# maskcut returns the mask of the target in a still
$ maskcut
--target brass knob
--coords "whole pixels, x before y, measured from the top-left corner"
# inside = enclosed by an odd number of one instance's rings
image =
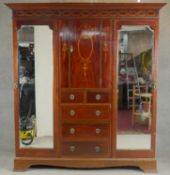
[[[75,100],[75,95],[74,94],[70,94],[69,97],[70,100],[73,101]]]
[[[70,146],[70,151],[73,152],[74,152],[76,148],[74,147],[76,146]]]
[[[101,95],[100,94],[96,94],[96,99],[97,101],[101,100]]]
[[[101,129],[100,128],[96,128],[96,134],[100,134],[101,133]]]
[[[101,147],[99,146],[95,146],[95,150],[96,152],[100,152],[101,151]]]
[[[74,110],[70,110],[69,112],[70,116],[75,116],[75,111]]]
[[[69,132],[71,133],[69,134],[75,134],[75,128],[70,128]]]
[[[95,114],[96,112],[96,116],[100,116],[101,115],[101,111],[100,110],[96,110]]]

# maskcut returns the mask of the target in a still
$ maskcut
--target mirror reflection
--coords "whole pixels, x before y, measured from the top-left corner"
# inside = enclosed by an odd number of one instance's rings
[[[119,32],[119,41],[118,56],[119,60],[118,69],[118,115],[117,138],[117,149],[151,149],[151,134],[152,112],[152,94],[153,80],[152,71],[153,41],[153,37],[154,33],[149,26],[134,25],[128,26],[124,25]]]
[[[52,30],[47,26],[35,26],[25,25],[20,27],[18,31],[18,61],[19,65],[18,69],[19,73],[19,111],[19,126],[20,148],[53,148],[53,105],[52,101],[53,93],[52,95],[53,85],[53,66],[52,43]]]

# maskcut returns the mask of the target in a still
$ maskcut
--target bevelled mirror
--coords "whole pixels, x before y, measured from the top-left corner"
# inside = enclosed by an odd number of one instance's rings
[[[18,40],[18,71],[19,97],[19,130],[20,148],[53,148],[53,58],[52,35],[52,31],[49,26],[43,25],[22,25],[19,29],[17,34]]]
[[[118,41],[119,45],[118,50],[118,75],[117,79],[118,97],[118,113],[117,120],[118,118],[117,127],[117,149],[136,150],[146,150],[151,149],[151,139],[152,117],[152,104],[153,96],[152,92],[153,88],[153,71],[152,67],[153,61],[154,34],[154,31],[147,25],[123,25],[118,32]]]

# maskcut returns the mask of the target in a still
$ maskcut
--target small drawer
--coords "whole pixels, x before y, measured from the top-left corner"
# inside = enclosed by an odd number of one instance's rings
[[[110,118],[111,105],[62,105],[62,117],[63,121],[67,121],[86,120],[93,120],[100,121],[109,120]]]
[[[61,102],[64,103],[83,103],[83,96],[84,98],[83,92],[79,91],[71,90],[67,90],[69,91],[62,91],[61,96]]]
[[[109,103],[110,101],[110,96],[111,96],[109,92],[108,91],[104,92],[94,92],[91,91],[87,92],[87,102],[90,103]]]
[[[90,157],[97,156],[101,156],[103,155],[105,157],[109,156],[110,151],[109,148],[109,144],[104,142],[66,142],[64,143],[63,144],[63,155],[68,156],[81,156]]]
[[[63,137],[69,139],[67,138],[75,139],[73,138],[79,139],[83,139],[87,138],[93,139],[93,140],[102,138],[107,139],[109,138],[110,125],[108,124],[89,124],[91,125],[83,124],[63,124],[62,129],[62,133]]]

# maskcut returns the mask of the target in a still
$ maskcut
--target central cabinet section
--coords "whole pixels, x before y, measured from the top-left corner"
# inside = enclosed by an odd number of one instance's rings
[[[66,20],[58,23],[59,28],[58,32],[59,38],[59,74],[60,86],[59,90],[61,95],[60,100],[60,117],[62,125],[61,126],[61,155],[64,156],[74,157],[78,156],[85,157],[111,157],[111,137],[112,139],[111,130],[112,106],[112,56],[112,24],[110,20],[77,20]]]

